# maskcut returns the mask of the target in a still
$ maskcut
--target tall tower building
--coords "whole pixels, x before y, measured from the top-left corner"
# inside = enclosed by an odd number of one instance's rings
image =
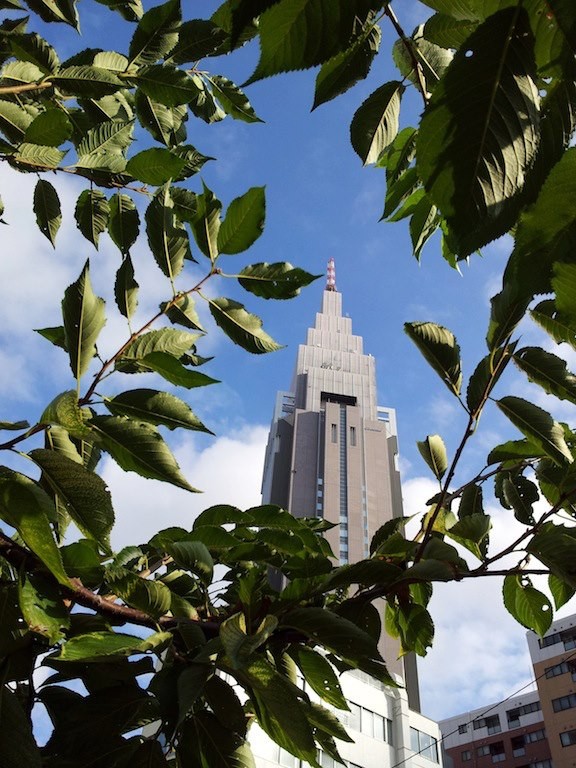
[[[263,502],[277,504],[298,517],[321,516],[337,525],[325,535],[340,563],[354,562],[369,556],[369,547],[372,536],[387,521],[402,514],[400,478],[397,466],[397,438],[395,413],[393,409],[378,406],[375,361],[372,356],[364,353],[362,337],[353,334],[351,318],[342,315],[342,295],[336,289],[334,259],[329,260],[321,311],[316,314],[315,326],[308,330],[306,343],[299,346],[291,391],[278,393],[266,451],[262,490]],[[419,703],[415,659],[409,656],[400,661],[396,642],[385,636],[381,648],[389,670],[405,680],[411,708],[419,711]]]

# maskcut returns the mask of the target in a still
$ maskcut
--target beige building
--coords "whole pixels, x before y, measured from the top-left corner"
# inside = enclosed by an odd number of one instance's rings
[[[291,391],[278,394],[267,446],[262,491],[264,503],[278,504],[298,517],[321,516],[337,525],[325,535],[340,563],[354,562],[369,556],[370,539],[385,522],[402,514],[400,478],[397,466],[397,439],[395,411],[378,406],[375,359],[363,351],[363,338],[353,334],[351,318],[342,315],[342,295],[336,290],[333,260],[330,260],[321,309],[307,335],[306,343],[299,346]],[[381,649],[391,672],[401,676],[406,683],[411,709],[419,710],[418,686],[415,659],[411,656],[398,660],[398,645],[385,635]]]

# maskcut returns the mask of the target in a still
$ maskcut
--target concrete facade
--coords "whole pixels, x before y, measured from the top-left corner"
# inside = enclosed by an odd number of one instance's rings
[[[380,527],[394,517],[402,516],[400,478],[397,466],[397,438],[395,413],[392,409],[378,406],[375,359],[364,352],[362,338],[352,333],[352,320],[342,314],[342,296],[329,279],[323,294],[321,310],[316,316],[314,326],[308,330],[305,344],[299,346],[291,391],[278,393],[267,446],[262,488],[263,503],[277,504],[298,517],[322,517],[336,524],[326,535],[336,559],[341,563],[354,562],[369,556],[370,541]],[[400,660],[396,641],[384,634],[381,643],[381,651],[391,672],[400,676],[406,685],[412,709],[419,710],[419,695],[415,658],[410,655]]]

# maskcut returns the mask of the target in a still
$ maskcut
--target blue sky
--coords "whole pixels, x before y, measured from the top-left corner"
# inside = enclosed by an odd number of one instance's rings
[[[376,356],[380,403],[397,409],[406,511],[420,512],[436,489],[414,444],[429,434],[440,433],[453,451],[465,426],[465,415],[402,331],[404,321],[431,320],[448,326],[461,342],[465,377],[483,355],[490,296],[499,289],[499,278],[511,247],[506,237],[461,266],[461,275],[442,261],[437,240],[426,247],[419,265],[412,256],[406,223],[379,223],[385,193],[383,171],[362,167],[349,142],[349,124],[356,107],[381,83],[396,77],[390,60],[391,29],[384,25],[381,51],[369,78],[340,99],[310,113],[315,72],[299,72],[255,83],[246,92],[264,124],[248,125],[228,119],[211,127],[189,120],[189,142],[218,161],[205,165],[201,178],[226,204],[250,187],[266,185],[267,211],[264,234],[246,255],[224,257],[220,266],[232,274],[253,261],[288,261],[311,272],[324,274],[328,258],[334,257],[345,312],[351,315],[355,332],[365,337],[365,351]],[[198,497],[126,474],[107,461],[103,472],[116,500],[118,520],[117,545],[148,536],[165,525],[189,523],[202,508],[219,501],[246,507],[258,503],[264,444],[276,390],[288,388],[297,349],[320,306],[323,279],[311,285],[294,301],[269,303],[246,294],[232,281],[219,280],[210,285],[211,294],[233,296],[263,318],[266,330],[286,348],[269,355],[252,357],[211,329],[198,351],[216,356],[205,370],[224,383],[190,394],[190,403],[205,423],[217,433],[217,438],[178,436],[171,442],[189,481],[206,492]],[[0,187],[6,207],[0,275],[0,419],[38,418],[45,404],[59,392],[73,387],[66,358],[30,330],[60,323],[60,301],[65,287],[77,277],[87,256],[91,258],[95,290],[108,298],[109,318],[102,342],[102,352],[114,350],[125,337],[126,329],[114,313],[109,284],[120,258],[105,235],[98,254],[78,234],[71,214],[82,185],[68,177],[55,179],[63,202],[64,222],[54,251],[36,229],[30,208],[34,177],[17,177],[1,168]],[[437,625],[437,645],[420,666],[424,713],[437,719],[505,697],[529,680],[524,633],[499,605],[499,583],[476,580],[475,584],[440,587],[431,608]],[[84,42],[54,24],[44,28],[48,39],[72,51],[107,40],[121,50],[120,26],[109,26],[116,17],[92,3],[83,23]],[[472,447],[463,457],[461,480],[482,468],[489,447],[517,434],[492,407],[486,415]],[[165,283],[141,237],[133,253],[138,280],[144,287],[139,315],[143,322],[164,297]],[[205,62],[206,68],[240,83],[248,78],[258,59],[255,43],[229,59]],[[397,3],[399,18],[409,32],[427,10],[415,2]],[[500,391],[523,396],[529,390],[519,373],[511,372]],[[494,541],[504,540],[511,527],[508,514],[498,513]],[[216,4],[204,0],[200,3],[183,3],[185,16],[209,12]],[[416,119],[420,104],[410,95],[402,125]],[[531,327],[525,326],[523,343],[539,338]],[[566,410],[546,403],[565,419]],[[191,179],[191,188],[200,190],[200,179]],[[202,265],[190,274],[189,288]]]

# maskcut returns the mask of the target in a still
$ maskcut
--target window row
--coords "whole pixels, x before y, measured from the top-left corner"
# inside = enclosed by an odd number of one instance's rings
[[[560,697],[552,700],[552,704],[554,712],[557,712],[565,710],[576,707],[576,694],[569,694],[569,695]]]
[[[437,740],[428,734],[411,727],[410,729],[411,743],[411,747],[412,751],[437,763],[439,762],[438,755],[438,749]]]
[[[518,768],[554,768],[551,759],[545,759],[545,760],[533,762],[516,767]]]
[[[350,712],[338,712],[338,716],[345,727],[358,731],[368,736],[393,745],[393,732],[391,720],[351,702],[348,702]]]
[[[576,633],[572,630],[551,634],[538,640],[540,648],[548,647],[563,641],[565,650],[568,650],[576,648]]]
[[[499,715],[487,716],[489,717],[478,718],[473,721],[473,725],[474,731],[484,727],[488,728],[488,734],[492,734],[501,732],[501,728]]]
[[[511,738],[511,744],[513,752],[513,756],[516,757],[522,756],[526,753],[525,746],[527,744],[537,742],[546,739],[546,733],[544,729],[540,729],[535,731]]]
[[[508,722],[510,724],[519,720],[520,716],[533,712],[540,711],[541,706],[539,701],[536,701],[511,710],[506,711]]]
[[[575,666],[573,662],[568,662],[564,661],[560,663],[546,668],[545,669],[545,674],[546,678],[550,678],[561,675],[568,672],[572,672],[572,679],[576,681],[576,670]]]
[[[576,730],[570,730],[572,731],[567,731],[560,734],[560,739],[563,747],[570,746],[576,744]]]

